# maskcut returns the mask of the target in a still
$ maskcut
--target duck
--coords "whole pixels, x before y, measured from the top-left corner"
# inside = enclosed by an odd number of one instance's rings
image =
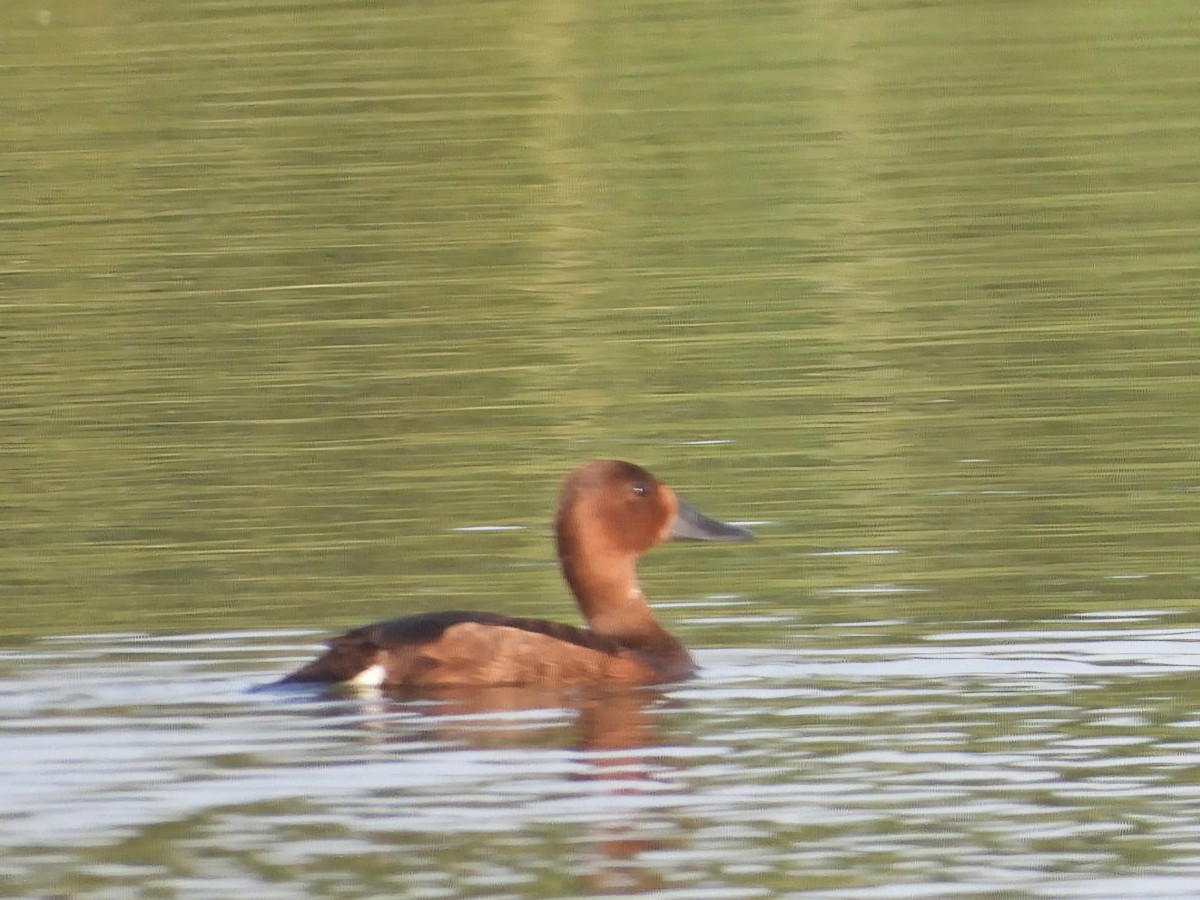
[[[695,675],[696,664],[684,644],[664,628],[650,609],[637,577],[636,562],[644,552],[666,540],[745,541],[755,536],[746,528],[708,518],[641,466],[619,460],[595,460],[572,470],[562,482],[554,525],[556,549],[562,575],[585,620],[586,627],[486,611],[455,610],[427,612],[361,626],[327,641],[325,653],[275,683],[285,685],[330,684],[399,688],[531,687],[557,689],[591,685],[640,686],[681,682]]]

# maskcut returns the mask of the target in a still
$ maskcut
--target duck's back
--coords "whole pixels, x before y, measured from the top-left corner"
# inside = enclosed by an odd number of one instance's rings
[[[416,615],[365,626],[330,640],[327,653],[283,679],[283,683],[310,682],[417,686],[529,685],[560,687],[582,684],[651,684],[684,679],[693,673],[691,659],[681,646],[644,652],[616,640],[583,629],[552,622],[483,612],[448,611]]]

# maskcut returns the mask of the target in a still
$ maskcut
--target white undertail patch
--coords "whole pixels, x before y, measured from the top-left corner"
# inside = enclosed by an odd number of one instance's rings
[[[367,687],[379,687],[384,683],[386,676],[386,671],[383,665],[376,664],[368,667],[346,681],[345,683],[351,685]]]

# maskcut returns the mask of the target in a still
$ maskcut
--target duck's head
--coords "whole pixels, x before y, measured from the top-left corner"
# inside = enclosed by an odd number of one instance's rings
[[[634,557],[665,540],[742,541],[752,539],[754,534],[745,528],[712,520],[678,497],[674,491],[640,466],[617,460],[599,460],[582,465],[567,476],[562,486],[556,528],[560,552],[583,549],[589,554]]]

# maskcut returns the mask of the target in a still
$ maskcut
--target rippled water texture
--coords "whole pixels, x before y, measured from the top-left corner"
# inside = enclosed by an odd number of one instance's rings
[[[0,3],[0,605],[0,893],[41,898],[299,897],[534,898],[644,894],[660,898],[1200,897],[1197,677],[1200,187],[1200,42],[1194,2],[1090,2],[461,2],[438,4],[228,0],[29,3]],[[558,479],[589,457],[625,457],[648,467],[708,514],[754,526],[754,544],[661,547],[640,567],[647,595],[704,666],[698,681],[653,692],[559,695],[506,691],[416,696],[254,690],[310,656],[321,638],[351,625],[423,610],[473,608],[578,621],[556,571],[549,531]]]
[[[278,636],[239,633],[163,638],[112,635],[49,641],[20,657],[21,688],[7,681],[0,708],[6,724],[3,776],[10,813],[0,827],[8,871],[27,884],[101,893],[144,888],[190,896],[289,895],[303,882],[328,895],[537,896],[654,891],[666,896],[896,896],[882,884],[904,883],[904,896],[1190,896],[1200,872],[1196,861],[1200,718],[1178,695],[1200,666],[1200,632],[1145,613],[1125,621],[1055,621],[1025,630],[935,631],[905,642],[896,623],[853,623],[809,633],[809,648],[702,651],[703,677],[667,691],[553,697],[512,690],[417,699],[365,693],[336,696],[281,690],[247,693],[260,674],[247,669]]]

